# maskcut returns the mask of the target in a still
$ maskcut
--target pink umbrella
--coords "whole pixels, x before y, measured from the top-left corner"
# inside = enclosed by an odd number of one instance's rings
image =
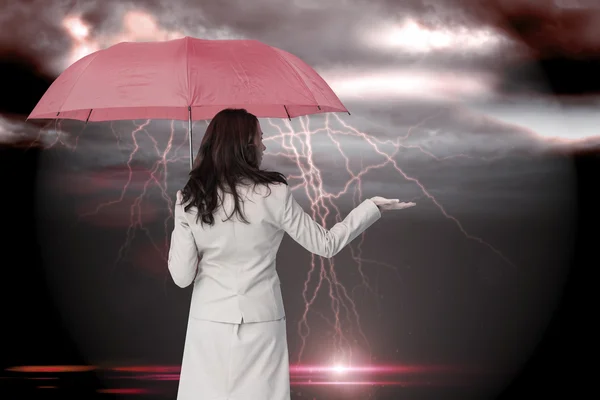
[[[123,42],[85,56],[66,69],[52,84],[27,119],[70,119],[86,121],[153,119],[188,120],[190,168],[193,162],[191,121],[210,119],[223,108],[244,108],[258,117],[287,118],[327,112],[349,112],[325,81],[308,65],[290,53],[254,40],[207,40],[185,37],[181,39],[159,42]]]

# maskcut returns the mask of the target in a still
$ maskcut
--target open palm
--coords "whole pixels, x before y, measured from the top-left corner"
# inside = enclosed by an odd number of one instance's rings
[[[388,199],[380,196],[376,196],[370,199],[372,201],[377,205],[379,209],[383,211],[392,210],[399,210],[404,209],[415,206],[417,204],[413,202],[400,202],[399,199]]]

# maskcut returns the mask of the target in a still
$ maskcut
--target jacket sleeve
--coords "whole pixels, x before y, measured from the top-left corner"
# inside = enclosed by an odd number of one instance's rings
[[[196,274],[199,258],[197,247],[182,204],[180,192],[178,190],[174,213],[174,228],[172,233],[168,259],[168,268],[173,280],[177,286],[184,288],[190,285],[193,281]]]
[[[333,257],[382,216],[376,204],[368,199],[364,201],[350,212],[344,220],[334,225],[331,229],[327,230],[315,221],[302,208],[296,201],[289,186],[284,184],[285,188],[284,202],[280,216],[280,227],[284,230],[297,242],[307,250],[322,257],[329,258]]]

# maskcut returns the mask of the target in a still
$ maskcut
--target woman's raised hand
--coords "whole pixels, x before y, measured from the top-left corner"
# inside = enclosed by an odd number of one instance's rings
[[[369,199],[374,202],[381,211],[395,210],[399,210],[415,206],[417,204],[413,202],[400,202],[399,199],[388,199],[380,196],[376,196]]]

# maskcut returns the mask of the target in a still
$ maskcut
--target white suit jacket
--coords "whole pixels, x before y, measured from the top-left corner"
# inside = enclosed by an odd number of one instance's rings
[[[265,186],[239,185],[238,192],[244,200],[240,205],[249,224],[242,222],[236,213],[230,220],[223,222],[232,212],[234,203],[232,194],[224,194],[224,207],[220,207],[214,212],[215,224],[211,226],[196,221],[197,207],[192,207],[186,213],[183,205],[176,200],[174,215],[174,229],[172,233],[167,267],[176,285],[183,288],[194,283],[190,312],[191,317],[207,320],[232,323],[266,321],[282,319],[285,315],[278,275],[276,269],[276,256],[285,231],[307,250],[322,257],[331,258],[381,217],[378,207],[370,200],[365,200],[350,212],[345,219],[327,230],[312,219],[295,200],[288,185],[277,183],[270,185],[271,195]]]

